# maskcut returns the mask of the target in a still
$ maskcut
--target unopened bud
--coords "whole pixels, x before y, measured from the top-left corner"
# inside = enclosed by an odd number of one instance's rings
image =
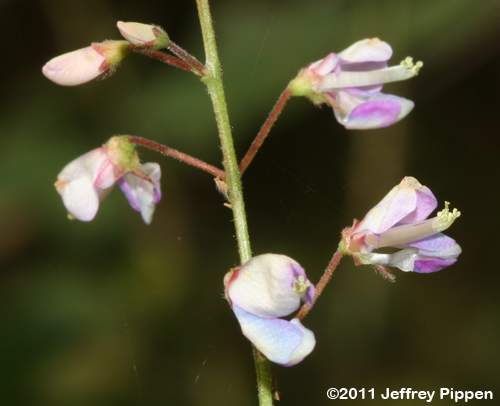
[[[117,21],[117,27],[124,38],[131,44],[137,46],[155,50],[163,49],[168,47],[170,40],[167,33],[159,26],[134,22],[127,22]]]

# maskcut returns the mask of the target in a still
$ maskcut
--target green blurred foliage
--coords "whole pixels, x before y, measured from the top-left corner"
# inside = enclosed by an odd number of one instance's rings
[[[184,405],[250,405],[256,403],[250,349],[222,298],[222,276],[237,260],[231,217],[208,176],[169,160],[162,160],[164,196],[151,227],[145,227],[118,191],[109,196],[91,225],[68,221],[52,184],[59,170],[76,156],[104,142],[111,134],[128,133],[152,138],[211,162],[221,163],[215,126],[205,90],[196,78],[133,54],[112,78],[76,88],[59,88],[43,78],[39,69],[48,58],[94,41],[119,36],[114,26],[117,19],[160,23],[174,40],[201,57],[203,53],[194,2],[90,0],[82,3],[51,0],[20,2],[7,0],[0,3],[2,19],[2,107],[0,111],[0,171],[4,177],[0,193],[0,310],[3,323],[0,332],[0,395],[2,404],[48,406],[169,404]],[[347,132],[336,123],[329,108],[317,109],[304,100],[293,100],[244,180],[254,252],[281,252],[296,258],[316,280],[337,243],[339,230],[366,211],[405,175],[413,175],[432,188],[441,200],[449,200],[464,213],[451,232],[465,250],[456,266],[435,275],[399,275],[398,282],[391,286],[368,269],[356,269],[346,260],[306,324],[317,333],[317,349],[304,363],[291,369],[274,368],[283,405],[329,404],[324,392],[330,386],[434,389],[440,387],[499,390],[500,336],[497,255],[498,233],[498,127],[500,52],[500,4],[494,0],[272,1],[217,0],[213,6],[237,148],[242,155],[280,91],[302,66],[363,37],[378,36],[394,45],[396,62],[410,54],[426,63],[421,75],[409,83],[390,85],[389,90],[416,100],[416,110],[403,122],[388,129],[365,132]],[[158,160],[153,153],[143,152],[143,160]]]

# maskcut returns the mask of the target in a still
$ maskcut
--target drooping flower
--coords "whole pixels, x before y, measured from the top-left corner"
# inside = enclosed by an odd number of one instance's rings
[[[132,208],[140,213],[145,223],[150,225],[156,204],[161,200],[160,180],[161,174],[160,166],[156,163],[149,163],[141,164],[133,144],[128,141],[126,136],[114,136],[106,144],[79,157],[65,166],[58,176],[55,186],[62,198],[63,202],[71,217],[84,221],[90,221],[94,219],[98,211],[100,202],[111,190],[114,184],[118,183],[128,200]]]
[[[321,104],[325,103],[331,106],[339,123],[350,129],[370,129],[390,126],[405,117],[414,108],[414,103],[410,100],[398,96],[381,93],[382,88],[385,83],[405,80],[416,76],[423,65],[422,62],[413,63],[413,58],[407,57],[399,65],[388,67],[387,63],[393,52],[389,44],[377,38],[371,38],[358,41],[338,54],[333,53],[301,70],[296,78],[290,83],[289,88],[294,96],[307,96],[314,104]]]
[[[314,294],[314,287],[309,281],[302,267],[295,261],[287,256],[275,254],[264,254],[255,257],[241,266],[227,273],[224,279],[225,294],[241,327],[243,333],[253,344],[260,351],[271,361],[286,366],[291,366],[300,362],[311,353],[315,345],[315,338],[313,332],[304,327],[298,319],[294,318],[290,321],[282,318],[289,315],[300,307],[301,300],[311,304]]]
[[[168,47],[170,40],[167,33],[159,26],[134,22],[127,22],[117,21],[117,27],[124,38],[130,43],[136,46],[156,50]]]
[[[457,209],[449,210],[449,203],[445,201],[445,208],[437,213],[436,217],[428,218],[437,206],[437,201],[430,189],[422,185],[414,177],[406,177],[396,186],[374,207],[367,213],[363,220],[354,222],[353,226],[344,230],[343,234],[342,247],[346,253],[353,255],[359,263],[395,267],[407,272],[429,273],[438,271],[455,263],[461,252],[460,246],[451,238],[442,233],[461,215]],[[385,248],[397,249],[395,252],[376,252]]]
[[[57,84],[64,86],[74,86],[86,83],[95,79],[104,77],[114,72],[127,53],[129,45],[127,41],[113,41],[109,40],[98,43],[93,43],[89,46],[57,56],[49,61],[43,66],[42,71],[47,78]]]

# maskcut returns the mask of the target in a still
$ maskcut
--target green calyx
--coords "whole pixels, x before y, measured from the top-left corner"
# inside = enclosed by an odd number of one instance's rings
[[[127,172],[135,170],[140,167],[140,161],[134,144],[129,141],[128,136],[112,136],[104,146],[106,149],[110,159],[121,171]]]
[[[323,94],[316,91],[314,87],[314,78],[313,78],[305,72],[302,71],[289,83],[288,88],[293,96],[306,97],[311,100],[314,104],[318,105],[327,102],[327,101]]]
[[[153,42],[151,49],[156,50],[164,49],[169,47],[171,41],[167,33],[162,28],[158,26],[154,26],[152,29],[155,36],[155,40]]]
[[[104,56],[106,62],[110,67],[114,67],[118,65],[127,55],[129,51],[129,45],[128,41],[122,40],[107,40],[102,42],[91,44],[95,49]]]

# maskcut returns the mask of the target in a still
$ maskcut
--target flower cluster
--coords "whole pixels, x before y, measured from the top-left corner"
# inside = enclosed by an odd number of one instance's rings
[[[121,41],[109,40],[97,43],[93,43],[89,46],[57,56],[45,64],[42,69],[43,74],[50,80],[57,84],[64,86],[74,86],[83,84],[93,80],[106,77],[113,73],[128,53],[130,46],[141,47],[154,50],[167,47],[170,41],[168,36],[162,28],[157,26],[131,22],[124,23],[120,21],[116,24],[120,32],[127,41]]]
[[[342,239],[330,270],[330,276],[343,254],[351,255],[357,265],[373,265],[380,269],[389,266],[407,272],[428,273],[438,271],[456,262],[462,250],[455,240],[443,234],[461,214],[457,209],[449,210],[449,203],[434,217],[428,218],[437,206],[437,200],[431,190],[411,177],[404,177],[364,218],[342,232]],[[259,351],[271,361],[284,366],[291,366],[300,362],[313,351],[316,341],[314,333],[302,325],[301,320],[329,280],[322,277],[316,288],[308,279],[304,270],[296,261],[284,255],[266,254],[257,256],[226,274],[224,279],[225,295],[245,335]],[[333,53],[301,70],[284,93],[281,109],[291,95],[308,97],[314,104],[326,104],[332,107],[338,121],[348,129],[365,129],[386,127],[402,119],[414,108],[411,100],[381,92],[384,84],[408,79],[416,76],[423,63],[414,63],[410,56],[396,66],[388,67],[392,52],[390,45],[378,38],[360,40],[338,54]],[[161,170],[157,163],[141,163],[130,137],[115,136],[102,146],[83,155],[66,165],[59,175],[55,185],[70,216],[82,221],[90,221],[95,218],[102,200],[117,183],[121,188],[132,208],[140,213],[145,223],[150,224],[156,206],[161,198],[160,178]],[[118,22],[117,26],[126,41],[105,41],[53,58],[43,68],[44,75],[57,84],[69,86],[81,84],[112,73],[130,50],[142,49],[143,53],[158,54],[157,50],[168,47],[177,57],[168,60],[175,66],[200,74],[205,71],[205,66],[171,41],[165,31],[158,26],[131,22]],[[201,167],[218,177],[222,171],[191,158],[191,165]],[[302,302],[306,304],[297,317],[286,318],[298,310]],[[179,161],[188,155],[176,151],[174,155]],[[279,111],[266,128],[271,127]],[[257,149],[263,139],[256,142]]]
[[[238,268],[231,271],[224,277],[225,294],[240,325],[243,333],[254,345],[261,352],[271,361],[286,366],[291,366],[300,362],[311,353],[315,345],[315,337],[313,333],[302,325],[296,317],[289,321],[283,318],[298,310],[302,300],[307,303],[311,303],[314,295],[314,287],[309,281],[302,267],[295,261],[287,256],[274,254],[264,254],[255,257]]]
[[[413,63],[412,57],[407,57],[399,65],[388,67],[387,63],[393,52],[389,44],[377,38],[360,40],[338,54],[331,53],[322,59],[313,63],[301,70],[296,78],[290,83],[289,88],[294,96],[307,96],[314,104],[321,104],[325,103],[331,106],[339,123],[350,129],[367,129],[387,127],[404,118],[413,109],[414,104],[411,100],[393,95],[381,93],[383,84],[390,82],[405,80],[416,76],[423,65],[422,62]]]
[[[161,198],[160,180],[161,174],[160,166],[156,163],[149,163],[141,164],[133,144],[128,141],[126,136],[114,136],[106,144],[79,157],[65,166],[58,176],[55,186],[62,198],[63,202],[71,217],[83,221],[92,221],[96,215],[101,201],[109,192],[115,183],[118,183],[132,208],[140,213],[145,223],[150,225],[155,207]]]

